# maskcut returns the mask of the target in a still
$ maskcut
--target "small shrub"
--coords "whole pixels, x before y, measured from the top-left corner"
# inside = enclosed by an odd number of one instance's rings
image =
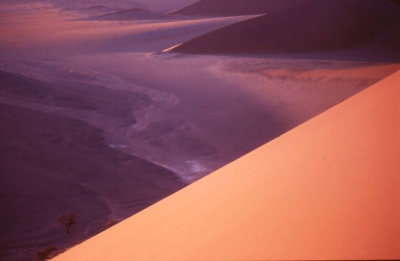
[[[107,227],[111,227],[111,226],[115,225],[115,221],[111,219],[109,219],[106,224]]]
[[[35,261],[45,261],[50,259],[50,258],[54,257],[54,255],[57,250],[57,248],[53,246],[49,247],[47,247],[41,251],[37,252],[35,255]]]

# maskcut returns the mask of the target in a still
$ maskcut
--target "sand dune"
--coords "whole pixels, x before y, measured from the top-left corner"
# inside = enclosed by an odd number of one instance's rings
[[[400,4],[400,0],[387,0],[398,5]]]
[[[82,0],[78,1],[64,0],[14,0],[12,1],[7,1],[11,4],[33,4],[38,3],[48,5],[46,4],[51,4],[63,9],[64,10],[82,12],[85,8],[88,11],[103,11],[100,9],[106,8],[117,9],[121,9],[125,10],[133,8],[142,8],[151,10],[159,12],[170,12],[177,9],[191,4],[197,1],[195,0],[167,0],[169,1],[161,0],[117,0],[119,1],[111,0]]]
[[[400,199],[399,158],[399,124],[400,71],[384,80],[271,142],[143,211],[129,219],[57,257],[55,261],[72,260],[207,260],[340,259],[396,259],[400,257],[400,212],[397,206]]]
[[[387,65],[383,65],[364,67],[358,68],[336,69],[335,70],[329,69],[305,70],[293,70],[283,69],[263,70],[259,72],[268,77],[273,78],[287,79],[290,78],[298,80],[311,80],[315,81],[323,79],[326,80],[337,80],[339,79],[344,80],[344,79],[348,80],[355,79],[353,80],[364,79],[382,79],[400,70],[400,64],[391,64]],[[255,69],[254,72],[258,72]]]
[[[397,51],[397,53],[400,49],[400,24],[399,24],[390,30],[379,39],[377,40],[375,44],[377,49],[391,51],[389,52]]]
[[[191,5],[175,11],[170,13],[173,14],[185,15],[200,16],[233,16],[244,15],[267,14],[279,11],[308,1],[310,0],[201,0]]]
[[[24,5],[0,4],[0,101],[0,171],[3,179],[0,183],[0,201],[7,212],[0,215],[0,259],[10,261],[29,261],[37,250],[53,245],[63,250],[104,230],[108,218],[118,220],[126,218],[184,186],[176,175],[189,183],[227,164],[306,121],[378,81],[398,68],[390,52],[382,58],[376,59],[368,52],[347,52],[266,56],[199,56],[164,53],[160,51],[211,31],[250,18],[245,16],[224,17],[173,21],[145,21],[141,22],[99,21],[85,19],[111,10],[141,8],[163,12],[192,3],[196,0],[120,0],[84,0],[80,1],[50,0],[58,5],[34,4],[26,0]],[[55,221],[58,214],[74,212],[78,215],[78,224],[73,228],[68,238]],[[384,43],[396,49],[395,28],[378,37],[374,46],[379,49]]]
[[[135,9],[126,10],[113,13],[100,16],[99,16],[93,19],[97,20],[116,21],[142,20],[163,20],[170,19],[171,17],[164,14],[144,9],[138,8],[133,8]]]
[[[390,3],[377,1],[345,0],[332,1],[326,0],[314,0],[302,5],[275,13],[234,24],[199,37],[185,43],[174,49],[174,51],[185,53],[208,54],[272,53],[314,52],[354,48],[360,45],[369,43],[377,37],[398,24],[400,19],[400,9]]]
[[[138,23],[133,22],[121,23],[117,21],[99,21],[86,19],[94,15],[88,14],[77,17],[68,13],[51,12],[39,9],[33,11],[10,13],[4,13],[0,19],[5,22],[0,23],[0,34],[6,37],[0,38],[1,51],[5,56],[10,55],[12,50],[18,49],[17,54],[22,52],[30,54],[35,53],[39,49],[44,52],[64,53],[82,53],[127,52],[156,52],[222,27],[246,19],[246,17],[230,17],[203,19],[193,19],[174,21],[145,21]]]
[[[119,8],[115,8],[99,5],[95,5],[93,6],[84,7],[78,8],[63,8],[67,11],[79,13],[90,16],[93,15],[98,15],[96,16],[105,15],[111,13],[123,11],[124,10]]]
[[[161,0],[135,0],[135,2],[142,4],[147,9],[148,9],[160,12],[170,12],[174,10],[176,10],[193,3],[197,1],[195,0],[167,0],[169,1]],[[122,1],[127,1],[132,2],[132,0],[124,0]]]

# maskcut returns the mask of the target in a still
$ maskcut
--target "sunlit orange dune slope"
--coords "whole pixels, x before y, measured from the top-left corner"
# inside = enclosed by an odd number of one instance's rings
[[[279,11],[280,10],[304,3],[311,0],[201,0],[193,4],[170,13],[173,14],[185,15],[198,16],[233,16],[244,15],[267,14]]]
[[[198,37],[182,44],[173,50],[177,52],[199,54],[226,54],[257,53],[268,54],[302,52],[317,52],[356,48],[362,45],[370,44],[387,33],[392,34],[397,32],[388,32],[400,23],[400,7],[388,1],[362,0],[313,0],[303,4],[264,16],[258,17],[228,26]],[[400,47],[397,42],[397,52]]]
[[[317,259],[396,259],[400,258],[400,166],[400,71],[362,92],[232,163],[97,236],[75,247],[54,259],[58,261],[141,260],[204,260]]]

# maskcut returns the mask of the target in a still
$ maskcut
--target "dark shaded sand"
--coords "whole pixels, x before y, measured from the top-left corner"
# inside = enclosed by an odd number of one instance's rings
[[[378,39],[377,40],[372,46],[373,47],[377,49],[384,50],[391,52],[395,51],[399,52],[400,50],[400,23],[394,27],[390,29]]]
[[[237,23],[204,35],[182,44],[173,50],[177,52],[199,54],[255,54],[260,53],[265,54],[278,53],[311,52],[328,51],[352,48],[369,43],[379,36],[383,35],[398,25],[400,21],[400,9],[390,2],[355,0],[340,0],[336,1],[324,0],[314,0],[305,4],[279,12]],[[395,46],[394,42],[389,38],[390,46]],[[400,50],[399,44],[395,49]]]
[[[110,148],[104,142],[103,131],[92,127],[82,121],[65,117],[57,116],[25,108],[0,103],[0,170],[1,174],[0,191],[1,210],[0,221],[0,260],[31,260],[34,253],[43,248],[52,245],[62,248],[67,248],[98,233],[107,228],[106,224],[109,219],[120,220],[140,211],[185,186],[175,174],[163,168],[146,161]],[[34,101],[40,96],[43,103],[46,97],[57,97],[58,93],[47,86],[41,88],[40,82],[30,81],[27,77],[5,73],[1,73],[0,78],[2,97],[24,97],[27,104]],[[64,228],[55,221],[60,215],[74,213],[78,216],[78,223],[71,228],[71,234],[67,235]],[[68,106],[87,107],[77,102],[71,101]],[[58,101],[60,106],[68,102],[68,95],[64,95],[65,101]]]
[[[400,5],[400,0],[387,0],[389,1],[396,4]]]
[[[161,13],[148,10],[139,8],[133,8],[135,9],[126,10],[108,14],[96,17],[95,20],[116,21],[121,21],[140,20],[165,20],[170,19],[173,17]]]
[[[191,5],[175,11],[169,14],[174,14],[196,16],[233,16],[246,15],[267,14],[275,12],[291,7],[310,1],[311,0],[201,0]]]

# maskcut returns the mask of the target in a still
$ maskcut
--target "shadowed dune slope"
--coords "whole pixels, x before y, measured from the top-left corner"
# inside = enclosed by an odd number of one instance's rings
[[[0,171],[1,175],[0,190],[1,211],[0,218],[0,260],[32,260],[33,253],[44,247],[55,245],[60,248],[69,247],[76,242],[86,239],[106,229],[105,224],[109,218],[123,219],[145,208],[185,186],[175,174],[168,170],[136,157],[110,148],[103,137],[104,131],[93,127],[80,120],[49,114],[58,109],[76,110],[80,112],[95,111],[117,118],[125,115],[127,106],[139,108],[138,104],[147,101],[144,95],[98,87],[94,90],[88,86],[74,82],[75,89],[63,85],[59,86],[37,80],[22,75],[0,71],[0,101],[11,101],[26,106],[22,107],[0,103]],[[78,222],[69,237],[65,237],[64,232],[55,221],[58,216],[74,212],[78,217]],[[48,113],[30,109],[30,105],[33,109],[44,105]],[[117,107],[107,105],[107,103],[119,103]],[[129,117],[129,122],[136,120]]]
[[[384,50],[391,51],[400,51],[400,22],[397,26],[391,29],[376,41],[377,42],[373,45],[377,48]]]
[[[187,15],[200,16],[233,16],[244,15],[267,14],[275,12],[297,5],[310,1],[311,0],[202,0],[191,5],[173,12],[171,14]]]
[[[279,53],[308,52],[337,50],[357,47],[361,44],[371,42],[377,37],[398,24],[400,20],[399,8],[388,2],[356,0],[340,0],[336,1],[326,0],[314,0],[307,3],[275,13],[241,22],[209,33],[187,42],[174,49],[177,52],[200,54],[229,54],[252,53]]]
[[[387,0],[398,5],[400,5],[400,0]]]
[[[94,18],[96,20],[117,21],[139,20],[158,20],[169,19],[170,17],[162,13],[152,11],[144,9],[137,8],[133,8],[135,9],[126,10],[113,13],[104,15]]]
[[[400,126],[400,108],[398,104],[400,95],[400,71],[267,144],[110,229],[57,257],[55,261],[74,260],[78,261],[121,260],[198,260],[349,259],[396,259],[400,257],[400,212],[398,205],[400,198],[400,164],[398,160],[400,148],[399,130]]]

